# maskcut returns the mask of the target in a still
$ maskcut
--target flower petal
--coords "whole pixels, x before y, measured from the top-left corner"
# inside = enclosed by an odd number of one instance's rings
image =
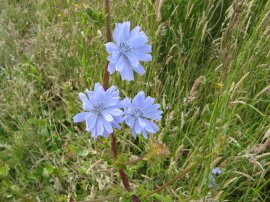
[[[152,49],[151,45],[143,44],[145,45],[139,46],[141,47],[136,47],[134,52],[137,53],[149,53],[153,50]]]
[[[97,134],[99,135],[103,135],[104,129],[102,120],[101,116],[98,116],[97,121],[96,127],[97,129]]]
[[[95,127],[97,119],[97,115],[92,113],[86,117],[86,130],[89,131],[90,131]]]
[[[151,133],[155,133],[159,131],[159,127],[154,123],[152,121],[146,120],[145,123],[146,127],[145,128],[147,132]]]
[[[138,134],[142,133],[141,132],[141,128],[137,120],[136,120],[134,124],[135,128],[134,126],[135,130],[135,132]]]
[[[145,139],[148,139],[148,136],[146,130],[142,130],[142,133]]]
[[[136,130],[135,132],[135,127],[133,127],[132,130],[132,135],[135,140],[137,137]]]
[[[136,38],[135,36],[133,40],[134,46],[135,48],[140,47],[144,45],[148,42],[148,38],[145,34],[144,32],[139,32],[139,33]]]
[[[116,27],[113,34],[113,38],[117,44],[118,44],[122,41],[128,38],[129,33],[130,29],[130,22],[125,22],[123,23],[118,23],[117,22]]]
[[[129,52],[124,55],[126,55],[128,59],[130,64],[133,68],[138,66],[139,65],[139,61],[136,56],[136,55],[130,52]]]
[[[111,54],[115,51],[118,50],[118,47],[115,43],[111,42],[107,42],[109,43],[105,44],[107,52],[110,54]]]
[[[107,108],[109,109],[105,109],[104,112],[108,113],[114,116],[119,116],[123,115],[123,111],[119,109],[115,108]]]
[[[81,93],[79,93],[80,100],[82,101],[83,105],[83,110],[86,111],[90,111],[92,108],[92,106],[85,94]]]
[[[129,81],[134,80],[134,75],[133,70],[131,66],[128,61],[124,61],[125,65],[126,63],[125,68],[124,68],[120,71],[119,69],[121,76],[122,80],[126,80]]]
[[[142,91],[140,91],[133,99],[133,105],[139,108],[142,108],[144,102],[145,96],[144,92]]]
[[[130,127],[133,127],[136,119],[134,117],[130,116],[129,116],[128,117],[127,116],[125,120],[126,124]]]
[[[143,129],[147,126],[147,125],[144,119],[142,118],[138,118],[138,122],[140,127]]]
[[[139,52],[135,53],[135,54],[138,60],[147,62],[148,61],[152,61],[152,56],[150,54],[140,53]]]
[[[100,83],[96,83],[94,89],[95,93],[105,94],[105,90],[104,89]]]
[[[81,122],[86,120],[85,119],[89,112],[83,112],[79,113],[73,117],[74,124],[75,123]]]
[[[116,68],[114,64],[111,62],[109,62],[108,67],[108,71],[111,75],[112,74],[115,72],[115,68]]]
[[[101,113],[103,117],[106,121],[111,122],[113,121],[113,119],[112,115],[104,111],[101,112]]]
[[[116,64],[122,53],[119,51],[114,51],[108,58],[109,61],[115,64]]]
[[[127,39],[129,35],[130,29],[130,22],[128,21],[126,22],[124,22],[122,26],[122,35],[123,39]]]
[[[120,55],[120,56],[116,63],[115,62],[116,70],[120,72],[124,69],[125,65],[125,60],[124,56]]]
[[[142,65],[139,63],[137,67],[133,67],[134,71],[138,73],[139,75],[143,75],[145,72],[145,71]]]
[[[109,134],[113,132],[113,129],[110,123],[105,120],[103,120],[103,124],[105,129]]]
[[[93,138],[97,138],[98,134],[97,133],[96,127],[95,127],[90,131],[88,132],[91,132]]]
[[[128,39],[129,41],[133,41],[137,36],[138,35],[140,30],[140,26],[137,26],[134,28],[133,29],[129,34]]]

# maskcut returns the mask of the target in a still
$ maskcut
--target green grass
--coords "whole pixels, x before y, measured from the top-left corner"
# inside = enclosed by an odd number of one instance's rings
[[[113,23],[128,20],[132,22],[132,26],[139,24],[148,36],[153,47],[153,61],[144,65],[147,72],[143,77],[135,76],[135,82],[121,82],[119,75],[113,75],[109,81],[120,88],[122,95],[134,96],[138,91],[143,90],[161,103],[164,117],[160,123],[161,131],[154,136],[165,144],[170,153],[128,166],[128,173],[132,188],[139,196],[150,192],[170,180],[193,162],[197,162],[198,166],[176,182],[144,201],[270,201],[270,151],[265,144],[262,150],[258,151],[260,145],[269,140],[270,102],[270,1],[266,0],[235,1],[229,0],[208,0],[126,1],[112,1]],[[87,88],[91,89],[96,82],[101,82],[106,57],[105,44],[105,21],[102,1],[26,0],[0,0],[0,201],[67,201],[71,196],[78,201],[124,193],[118,174],[114,169],[110,151],[110,140],[103,138],[95,140],[84,130],[85,126],[72,123],[72,117],[81,110],[78,94]],[[128,127],[117,132],[119,153],[125,158],[130,159],[149,154],[154,143],[152,137],[149,141],[142,138],[133,141]],[[218,177],[214,188],[209,188],[211,168],[219,166],[225,171]],[[198,77],[200,82],[194,83]]]

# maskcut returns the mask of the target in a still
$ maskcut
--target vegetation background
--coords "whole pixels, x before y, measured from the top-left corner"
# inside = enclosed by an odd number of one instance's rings
[[[121,89],[122,95],[134,96],[139,90],[143,90],[163,105],[164,117],[160,124],[162,130],[154,138],[133,140],[128,129],[117,131],[119,150],[123,159],[135,159],[141,156],[148,156],[144,160],[134,165],[129,165],[127,170],[133,190],[139,195],[146,194],[170,180],[193,162],[197,163],[196,167],[183,177],[161,191],[143,201],[270,201],[270,76],[270,1],[266,0],[111,0],[113,26],[116,22],[131,21],[133,27],[139,24],[148,36],[153,48],[153,61],[145,65],[147,74],[129,83],[121,81],[117,75],[111,76],[111,84],[116,85]],[[77,201],[118,194],[122,194],[122,200],[126,201],[123,187],[113,165],[110,149],[110,139],[100,138],[94,141],[84,129],[85,125],[72,124],[72,117],[81,110],[78,93],[93,87],[94,83],[102,81],[103,68],[106,60],[105,41],[105,16],[102,0],[0,0],[0,201]],[[215,167],[221,168],[224,172],[213,180],[210,170]]]

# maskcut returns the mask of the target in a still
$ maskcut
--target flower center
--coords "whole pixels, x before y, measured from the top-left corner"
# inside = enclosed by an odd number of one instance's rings
[[[102,103],[97,104],[94,108],[96,109],[92,110],[97,113],[99,113],[104,110],[104,104]]]
[[[126,42],[120,42],[120,50],[122,53],[131,52],[132,48],[131,48],[130,44],[129,44]]]
[[[135,108],[134,111],[135,115],[141,117],[143,117],[143,111],[138,108]]]

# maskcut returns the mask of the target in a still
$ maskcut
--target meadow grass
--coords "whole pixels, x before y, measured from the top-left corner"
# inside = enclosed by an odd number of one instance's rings
[[[196,161],[197,166],[181,178],[142,201],[270,201],[270,152],[269,148],[270,124],[270,1],[266,0],[138,0],[111,0],[113,23],[129,20],[133,26],[139,24],[147,35],[153,48],[153,61],[144,65],[147,73],[130,83],[121,81],[119,75],[113,75],[110,79],[111,84],[118,86],[122,95],[133,97],[138,91],[143,90],[149,95],[157,98],[157,102],[161,103],[164,116],[160,124],[161,131],[148,140],[142,138],[132,139],[129,128],[117,132],[120,159],[131,160],[143,156],[148,156],[145,160],[133,165],[128,165],[127,173],[130,179],[132,188],[139,196],[143,196],[166,183]],[[87,88],[92,89],[95,82],[101,82],[106,55],[105,46],[105,17],[102,0],[0,0],[0,178],[0,201],[80,201],[94,198],[121,195],[111,201],[128,200],[112,161],[110,149],[110,139],[100,138],[94,141],[85,130],[84,124],[79,125],[72,122],[72,117],[81,110],[78,94]],[[213,167],[219,167],[224,171],[217,178],[212,189],[210,175]],[[153,137],[163,143],[161,146]]]

